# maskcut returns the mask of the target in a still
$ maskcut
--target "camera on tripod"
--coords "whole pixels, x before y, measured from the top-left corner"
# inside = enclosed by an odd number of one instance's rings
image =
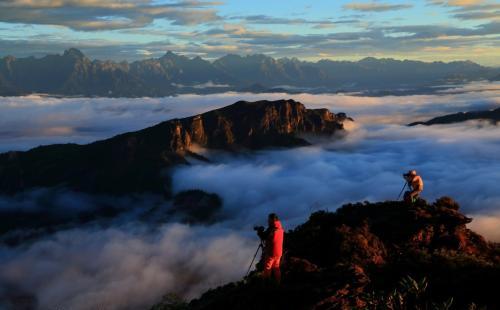
[[[262,240],[265,240],[267,238],[267,234],[264,226],[254,226],[253,228],[257,233],[258,237]]]
[[[265,227],[263,226],[254,226],[253,229],[259,234],[264,232],[265,231]]]

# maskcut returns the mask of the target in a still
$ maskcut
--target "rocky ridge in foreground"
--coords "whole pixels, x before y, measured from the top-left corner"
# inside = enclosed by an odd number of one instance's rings
[[[312,214],[307,222],[288,232],[285,237],[285,255],[282,265],[283,280],[281,286],[274,286],[253,276],[245,281],[231,283],[209,291],[189,303],[184,303],[167,298],[161,303],[153,307],[154,310],[167,309],[321,309],[499,309],[500,303],[497,297],[500,274],[500,245],[488,242],[481,236],[465,227],[472,220],[459,212],[459,205],[449,197],[444,197],[431,204],[421,201],[411,207],[402,202],[362,203],[345,205],[333,213],[323,211]]]

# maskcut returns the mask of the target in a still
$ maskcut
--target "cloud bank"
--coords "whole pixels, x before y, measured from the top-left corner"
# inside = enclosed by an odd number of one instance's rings
[[[381,12],[398,10],[405,9],[413,7],[413,5],[409,4],[393,4],[377,2],[352,2],[347,4],[343,6],[345,9],[366,12]]]
[[[187,116],[244,99],[248,100],[290,98],[301,101],[310,108],[326,107],[335,112],[345,111],[357,121],[348,125],[348,135],[332,140],[319,139],[314,146],[288,150],[269,150],[248,154],[232,155],[199,150],[214,160],[211,164],[195,162],[190,166],[177,169],[173,172],[174,191],[196,188],[218,193],[223,199],[222,221],[210,226],[188,226],[176,223],[152,224],[141,220],[144,211],[158,203],[154,198],[129,200],[125,197],[118,203],[131,210],[111,223],[92,222],[78,228],[68,229],[18,247],[0,247],[0,300],[24,300],[39,309],[55,308],[90,309],[101,307],[112,309],[146,308],[160,299],[163,294],[171,292],[189,299],[197,296],[208,288],[242,278],[258,243],[251,228],[255,224],[264,224],[268,212],[278,212],[287,230],[304,221],[311,212],[323,209],[334,210],[344,203],[365,200],[376,201],[396,198],[403,184],[401,173],[413,167],[420,172],[425,182],[423,197],[431,201],[443,195],[453,196],[461,205],[462,211],[475,218],[470,227],[492,240],[500,241],[498,230],[500,219],[500,194],[497,189],[500,179],[500,128],[481,122],[471,122],[451,125],[405,127],[406,123],[457,111],[500,107],[499,84],[474,84],[445,91],[435,95],[392,97],[360,97],[345,95],[236,94],[232,93],[205,96],[189,95],[173,98],[151,99],[60,99],[33,97],[0,99],[0,124],[10,123],[11,130],[1,126],[0,145],[6,149],[31,147],[40,143],[52,143],[56,141],[88,141],[124,131],[138,129],[169,118]],[[57,206],[63,207],[76,198],[81,202],[74,207],[89,208],[98,198],[79,198],[63,192]],[[15,204],[15,208],[38,208],[36,200],[28,197]],[[63,127],[99,129],[91,131],[61,130],[44,133],[44,128]],[[0,203],[4,209],[12,205],[13,201],[4,199]],[[37,128],[25,133],[22,128]]]
[[[448,126],[408,128],[394,125],[362,126],[352,128],[347,137],[342,140],[314,147],[308,147],[295,150],[264,152],[242,158],[227,157],[214,164],[202,164],[178,169],[174,175],[174,189],[182,190],[194,187],[221,194],[227,209],[236,220],[235,227],[245,225],[244,221],[255,222],[267,212],[275,211],[283,215],[286,223],[292,226],[305,220],[312,209],[333,209],[345,203],[355,201],[380,201],[396,199],[403,182],[401,174],[411,168],[415,168],[423,176],[425,183],[424,198],[430,201],[445,195],[453,197],[462,205],[462,211],[468,214],[495,215],[500,208],[500,196],[497,190],[497,184],[500,180],[498,154],[500,150],[500,127],[472,122],[468,124]]]
[[[237,280],[244,275],[256,245],[230,231],[220,229],[193,227],[177,224],[166,225],[152,232],[146,227],[138,224],[102,230],[94,229],[76,229],[59,233],[49,239],[35,243],[27,248],[14,249],[0,248],[2,263],[0,267],[0,300],[8,301],[16,297],[31,300],[30,308],[45,309],[138,309],[148,308],[168,292],[189,298],[197,296],[209,288],[224,284],[229,280]],[[36,299],[28,298],[36,291]]]
[[[191,1],[180,1],[164,4],[158,4],[151,0],[133,1],[96,1],[92,0],[78,1],[71,0],[51,1],[39,1],[10,0],[0,2],[0,20],[4,22],[55,25],[65,26],[76,30],[91,31],[120,29],[144,27],[151,24],[156,19],[166,19],[176,25],[188,25],[199,24],[220,19],[211,7],[219,5],[219,2]]]
[[[363,97],[346,94],[333,95],[293,94],[278,93],[266,94],[238,93],[227,93],[208,95],[181,95],[176,97],[132,99],[128,98],[58,98],[35,96],[0,98],[0,152],[12,150],[26,150],[40,145],[58,143],[87,143],[113,136],[124,132],[138,130],[169,119],[185,117],[204,112],[231,104],[239,100],[276,100],[286,98],[292,98],[303,103],[312,108],[329,108],[336,112],[346,112],[355,118],[359,123],[381,123],[404,124],[428,119],[435,116],[462,111],[488,109],[500,104],[498,93],[500,89],[500,83],[475,83],[443,91],[438,95],[392,96],[382,97]]]

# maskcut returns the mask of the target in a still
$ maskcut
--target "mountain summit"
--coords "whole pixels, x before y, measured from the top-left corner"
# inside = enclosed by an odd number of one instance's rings
[[[295,147],[309,144],[301,134],[328,135],[344,131],[343,122],[348,118],[344,113],[335,114],[325,109],[306,109],[304,105],[293,100],[251,102],[241,101],[229,106],[195,116],[182,119],[173,119],[139,131],[122,134],[109,139],[85,145],[69,144],[41,146],[25,152],[12,152],[0,154],[0,193],[15,193],[36,187],[64,186],[76,191],[111,193],[128,193],[145,191],[170,194],[169,177],[164,175],[164,170],[179,164],[188,164],[186,156],[198,156],[189,150],[195,144],[207,148],[234,151],[245,149],[259,149],[277,147]]]
[[[85,55],[79,50],[75,48],[71,48],[69,49],[64,51],[63,57],[84,58],[85,58]]]

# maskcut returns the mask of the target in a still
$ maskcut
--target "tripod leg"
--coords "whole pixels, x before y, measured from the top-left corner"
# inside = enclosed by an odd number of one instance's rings
[[[405,182],[403,187],[398,196],[397,201],[399,201],[401,196],[401,195],[405,189],[407,185],[407,182]]]
[[[252,260],[248,269],[245,277],[248,277],[249,274],[254,262],[259,250],[262,246],[262,242],[258,247]]]

